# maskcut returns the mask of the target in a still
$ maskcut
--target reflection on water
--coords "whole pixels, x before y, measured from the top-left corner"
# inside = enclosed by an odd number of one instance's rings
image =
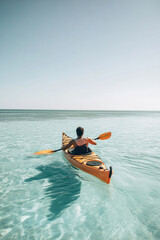
[[[51,198],[51,202],[49,210],[50,210],[50,214],[47,216],[49,220],[52,220],[58,217],[59,217],[63,210],[70,206],[79,196],[81,187],[81,183],[79,179],[73,174],[72,169],[60,162],[53,162],[55,163],[51,164],[43,166],[43,165],[36,168],[36,169],[41,172],[37,175],[33,177],[26,179],[25,182],[29,182],[43,179],[47,179],[49,184],[46,188],[45,190],[45,194],[50,198]]]

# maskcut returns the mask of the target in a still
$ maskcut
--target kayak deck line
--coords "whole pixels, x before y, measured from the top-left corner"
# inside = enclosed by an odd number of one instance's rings
[[[108,169],[101,159],[92,151],[90,154],[82,155],[74,155],[69,152],[75,148],[71,148],[69,149],[63,150],[63,153],[65,157],[71,164],[80,169],[98,178],[102,181],[109,184],[113,173],[112,171],[112,167],[109,168],[111,169]],[[62,146],[64,146],[69,143],[72,139],[72,138],[68,136],[64,133],[62,133]]]

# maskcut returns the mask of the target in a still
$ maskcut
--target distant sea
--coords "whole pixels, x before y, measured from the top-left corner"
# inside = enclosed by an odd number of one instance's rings
[[[160,239],[160,124],[160,112],[142,111],[68,111],[36,110],[0,110],[0,233],[0,239],[5,240],[35,240],[59,240],[127,240],[145,240]],[[91,147],[107,166],[112,166],[114,173],[109,185],[90,175],[72,167],[63,156],[62,151],[46,156],[36,156],[32,154],[38,150],[51,149],[57,149],[61,147],[62,131],[74,138],[76,137],[75,129],[81,125],[85,130],[85,135],[95,139],[102,133],[112,131],[112,136],[109,140],[97,141],[97,145]]]

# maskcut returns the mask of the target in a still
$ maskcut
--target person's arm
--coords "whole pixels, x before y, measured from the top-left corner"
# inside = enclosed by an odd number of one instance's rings
[[[88,143],[92,144],[93,145],[97,145],[96,141],[90,138],[86,138],[88,139]]]
[[[62,146],[62,150],[66,150],[67,149],[73,145],[75,148],[76,145],[74,140],[71,140],[68,144],[63,147]]]

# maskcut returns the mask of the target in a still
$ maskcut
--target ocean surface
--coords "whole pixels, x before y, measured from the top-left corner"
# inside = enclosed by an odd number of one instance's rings
[[[0,240],[51,240],[55,239],[70,240],[126,240],[130,239],[145,240],[160,239],[160,112],[112,111],[52,111],[30,110],[0,110]],[[114,173],[109,185],[90,175],[74,168],[65,160],[61,151],[48,156],[34,156],[34,152],[47,149],[57,149],[61,147],[62,131],[72,137],[76,137],[75,131],[78,126],[84,127],[86,136],[95,138],[103,133],[111,131],[113,135],[109,140],[97,141],[97,145],[91,147],[108,167],[112,166]]]

